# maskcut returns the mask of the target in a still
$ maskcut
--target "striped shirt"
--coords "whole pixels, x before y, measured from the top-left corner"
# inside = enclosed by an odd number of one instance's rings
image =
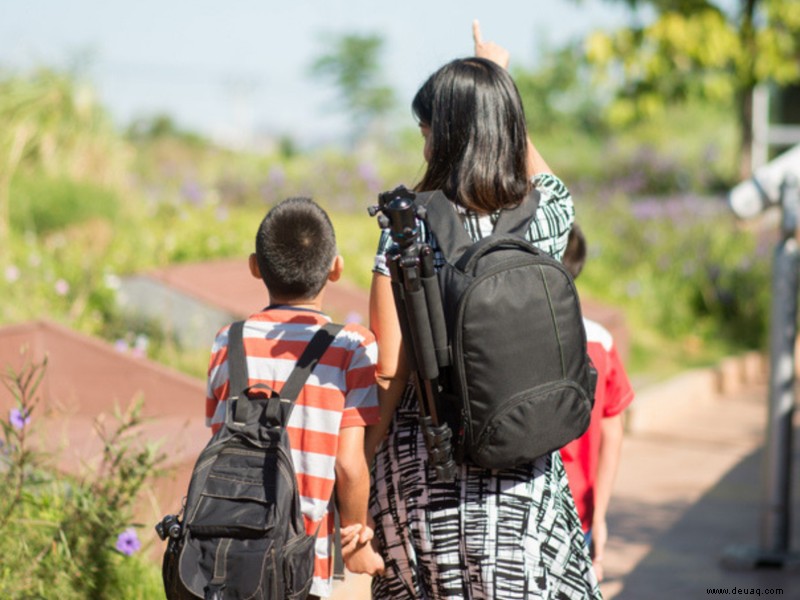
[[[375,371],[377,348],[373,334],[361,325],[348,324],[338,335],[316,367],[298,397],[287,427],[302,509],[308,533],[314,533],[319,525],[314,576],[311,593],[320,596],[330,596],[332,571],[331,546],[333,531],[333,514],[328,510],[335,479],[335,466],[340,428],[363,426],[376,423],[379,417]],[[249,384],[263,383],[279,391],[293,369],[297,360],[316,331],[330,320],[325,314],[312,310],[281,306],[268,308],[247,318],[243,333],[249,380]],[[227,353],[228,326],[218,333],[213,346],[208,371],[206,403],[206,422],[215,432],[224,422],[226,398],[229,392]]]
[[[566,248],[569,232],[573,224],[575,211],[572,197],[564,183],[555,175],[541,172],[532,178],[532,183],[540,194],[540,201],[534,218],[526,235],[526,239],[541,250],[560,260]],[[454,205],[465,216],[464,223],[465,228],[472,238],[477,241],[491,234],[499,216],[499,212],[487,215],[480,215],[467,211],[462,207]],[[375,259],[374,272],[390,275],[386,262],[385,253],[393,243],[388,230],[383,230]],[[424,221],[417,220],[420,233],[420,241],[429,244],[434,251],[434,265],[438,270],[446,261],[440,251],[435,237],[428,230]]]

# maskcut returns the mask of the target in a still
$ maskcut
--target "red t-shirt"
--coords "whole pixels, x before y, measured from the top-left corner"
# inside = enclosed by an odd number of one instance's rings
[[[594,509],[594,489],[601,439],[601,419],[618,415],[632,402],[634,393],[613,341],[611,334],[600,324],[584,318],[588,351],[598,375],[594,406],[589,427],[581,437],[563,447],[561,452],[568,477],[568,481],[582,525],[583,530],[587,531],[591,528]]]

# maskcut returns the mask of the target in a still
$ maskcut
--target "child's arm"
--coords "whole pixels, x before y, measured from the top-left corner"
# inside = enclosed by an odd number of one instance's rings
[[[384,564],[382,559],[369,542],[372,532],[367,526],[367,514],[370,480],[364,449],[364,427],[347,427],[340,430],[335,468],[336,476],[336,496],[342,528],[354,525],[360,526],[359,541],[353,550],[343,553],[346,567],[353,573],[379,574],[383,572]]]
[[[602,564],[605,544],[607,540],[607,532],[606,515],[614,481],[618,468],[624,433],[622,413],[601,420],[601,438],[594,494],[594,512],[592,526],[592,542],[591,555],[598,580],[602,580],[603,574]]]

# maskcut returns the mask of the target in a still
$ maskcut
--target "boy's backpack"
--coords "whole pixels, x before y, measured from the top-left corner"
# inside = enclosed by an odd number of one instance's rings
[[[441,191],[416,194],[416,204],[424,208],[423,216],[447,262],[437,274],[444,307],[450,362],[442,395],[441,413],[454,430],[456,460],[494,469],[503,469],[525,464],[578,438],[588,427],[593,404],[596,373],[589,358],[579,298],[571,276],[560,262],[523,239],[538,207],[538,192],[531,192],[517,208],[502,211],[491,235],[473,243],[454,205]]]
[[[183,521],[171,514],[155,526],[162,539],[169,538],[162,569],[166,595],[169,600],[207,599],[212,600],[249,598],[254,600],[271,599],[305,598],[312,584],[316,535],[307,535],[301,511],[296,479],[286,427],[296,399],[308,377],[342,326],[328,324],[315,334],[279,394],[264,384],[248,387],[247,366],[242,338],[243,322],[235,322],[229,329],[228,356],[230,390],[224,423],[201,453],[193,470],[183,510]]]

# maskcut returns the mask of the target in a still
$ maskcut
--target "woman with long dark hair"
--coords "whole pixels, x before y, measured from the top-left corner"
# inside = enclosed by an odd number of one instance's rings
[[[378,372],[383,422],[368,434],[367,455],[375,453],[370,514],[375,522],[375,537],[386,563],[385,576],[373,579],[373,598],[542,598],[584,599],[600,597],[559,453],[545,455],[529,465],[506,470],[489,470],[472,465],[460,465],[454,482],[439,482],[428,473],[426,448],[419,426],[419,411],[402,347],[402,339],[384,254],[392,239],[384,232],[377,254],[370,297],[370,320],[379,344]],[[475,23],[476,57],[452,61],[435,72],[418,91],[412,105],[425,140],[426,169],[416,191],[442,190],[461,215],[466,229],[475,241],[490,233],[501,210],[516,206],[534,186],[540,192],[540,204],[526,237],[537,246],[560,259],[574,218],[573,202],[564,184],[554,175],[529,140],[518,90],[506,69],[507,55],[498,45],[483,43]],[[443,263],[435,238],[420,221],[422,240],[435,248],[438,266]]]

